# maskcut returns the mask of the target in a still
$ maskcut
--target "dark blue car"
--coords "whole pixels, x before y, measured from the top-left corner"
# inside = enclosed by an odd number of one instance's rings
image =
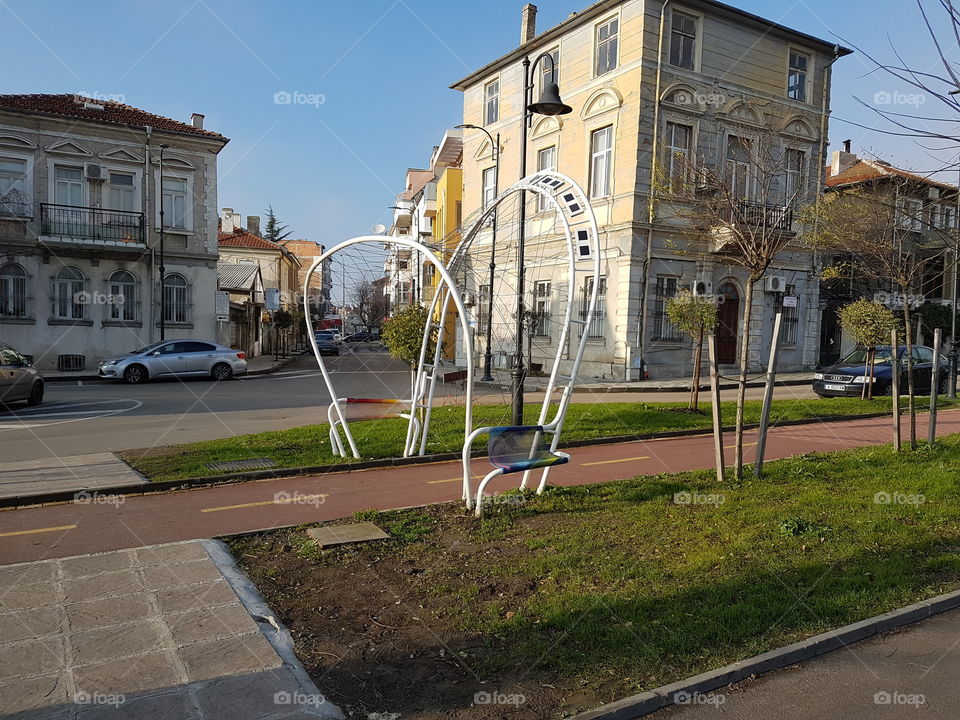
[[[860,348],[854,351],[834,365],[817,371],[814,376],[813,391],[821,397],[838,396],[860,397],[869,377],[868,350]],[[926,394],[930,393],[934,358],[933,348],[925,346],[913,346],[913,369],[915,392]],[[892,346],[877,346],[875,356],[873,395],[890,394],[892,381]],[[905,394],[907,390],[907,369],[906,346],[900,346],[898,353],[900,368],[900,392]],[[941,354],[939,371],[938,394],[946,392],[950,365]]]

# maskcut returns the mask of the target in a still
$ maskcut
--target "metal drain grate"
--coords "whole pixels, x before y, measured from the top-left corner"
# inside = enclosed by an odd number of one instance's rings
[[[220,471],[251,470],[272,468],[278,466],[271,458],[253,458],[251,459],[212,463],[208,463],[207,466],[210,470]]]

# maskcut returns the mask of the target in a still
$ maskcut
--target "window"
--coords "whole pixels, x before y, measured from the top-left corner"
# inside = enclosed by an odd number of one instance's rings
[[[110,209],[128,212],[133,212],[135,208],[134,176],[132,173],[116,172],[110,171],[109,176],[108,194],[107,201]]]
[[[190,315],[189,290],[188,283],[182,275],[176,274],[167,274],[164,278],[162,298],[163,306],[162,310],[165,323],[188,323]]]
[[[946,280],[945,261],[943,257],[931,257],[922,261],[921,293],[928,300],[939,300],[944,298],[946,287]]]
[[[203,342],[189,341],[185,343],[184,352],[212,352],[216,349],[213,345]]]
[[[924,347],[913,347],[913,356],[915,361],[921,363],[933,363],[933,352],[930,348]]]
[[[15,263],[8,263],[0,267],[0,317],[9,318],[27,318],[27,275],[23,268]]]
[[[956,207],[952,205],[941,205],[940,219],[941,221],[940,227],[943,229],[956,229]]]
[[[931,204],[929,207],[929,228],[932,229],[940,228],[942,226],[941,215],[941,207],[937,204]]]
[[[186,229],[187,198],[187,183],[186,179],[165,177],[162,183],[162,223],[164,227],[171,228]]]
[[[57,319],[72,320],[78,320],[85,319],[88,300],[86,289],[86,278],[79,269],[72,267],[63,267],[56,273],[54,280],[53,307],[53,314]]]
[[[728,141],[726,159],[727,173],[730,191],[735,198],[742,199],[749,198],[752,194],[751,150],[752,145],[750,140],[733,136],[729,136]]]
[[[674,11],[672,15],[671,31],[670,64],[674,66],[694,70],[695,62],[697,19],[678,11]]]
[[[482,175],[482,207],[485,209],[492,205],[496,198],[496,167],[491,167],[483,170]]]
[[[898,202],[898,227],[903,230],[919,231],[922,230],[922,201],[911,198],[901,198]]]
[[[804,176],[805,154],[802,150],[786,149],[784,163],[785,180],[784,185],[785,205],[796,205],[803,199],[805,192],[805,180]]]
[[[671,191],[675,193],[684,192],[689,174],[689,163],[691,148],[692,128],[668,121],[666,129],[666,154],[665,163],[667,176]]]
[[[807,77],[809,62],[809,56],[801,53],[791,51],[789,54],[789,64],[787,84],[787,96],[792,99],[802,102],[806,102],[807,96]]]
[[[109,279],[110,313],[110,320],[133,322],[138,320],[138,284],[135,276],[131,272],[119,270],[112,273]]]
[[[668,318],[666,310],[668,300],[676,295],[678,290],[678,279],[674,277],[664,277],[657,277],[655,292],[653,340],[671,342],[678,342],[683,340],[683,334]]]
[[[484,284],[479,286],[478,297],[478,314],[477,333],[481,335],[485,334],[487,328],[490,293],[490,285]]]
[[[550,337],[550,309],[551,287],[550,281],[536,281],[534,284],[534,305],[533,309],[536,321],[534,325],[533,334],[536,337]]]
[[[556,146],[551,146],[539,150],[537,153],[537,171],[552,170],[556,170],[557,166],[556,159]],[[545,196],[538,194],[537,201],[537,212],[546,210],[548,206],[548,202]]]
[[[617,65],[618,43],[618,18],[613,18],[608,21],[597,26],[596,35],[595,76],[602,75],[615,69]]]
[[[781,320],[782,324],[781,337],[782,343],[786,345],[794,345],[797,343],[799,322],[799,307],[795,307],[781,306]],[[785,289],[785,296],[796,296],[795,286],[791,285],[787,285]]]
[[[83,192],[82,169],[78,167],[56,165],[54,171],[54,198],[56,204],[72,206],[83,206]]]
[[[30,216],[30,205],[27,184],[27,164],[26,160],[11,158],[0,158],[0,215],[11,215],[21,217]]]
[[[612,139],[612,125],[591,133],[591,157],[590,178],[591,198],[600,198],[608,196],[611,191]]]
[[[489,125],[497,122],[499,118],[499,78],[488,83],[484,87],[484,98],[485,102],[484,111],[484,124]]]
[[[598,290],[597,302],[592,319],[587,330],[588,338],[594,340],[600,340],[604,339],[605,318],[606,310],[605,304],[606,284],[605,278],[600,278]],[[585,279],[581,294],[580,321],[586,321],[594,285],[594,277],[590,276]],[[580,333],[582,337],[585,326],[581,326]]]

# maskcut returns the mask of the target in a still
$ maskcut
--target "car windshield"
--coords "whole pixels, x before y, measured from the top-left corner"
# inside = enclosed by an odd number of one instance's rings
[[[841,361],[841,364],[848,365],[865,365],[869,360],[869,350],[865,348],[860,348],[852,352]],[[876,347],[875,364],[891,364],[891,347]]]
[[[162,342],[149,345],[142,348],[130,351],[128,354],[142,354],[147,352],[158,347],[165,343]]]

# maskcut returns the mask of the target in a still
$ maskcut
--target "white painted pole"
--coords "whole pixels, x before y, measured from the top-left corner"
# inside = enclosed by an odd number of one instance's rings
[[[938,396],[940,380],[939,369],[939,363],[942,340],[942,328],[935,328],[934,333],[934,352],[933,365],[931,369],[930,394],[930,403],[928,429],[928,441],[930,445],[936,444],[936,431],[938,406]]]
[[[725,469],[722,422],[720,403],[719,375],[716,350],[716,333],[712,331],[708,338],[708,349],[710,365],[711,395],[716,472],[718,482],[724,482]]]
[[[778,310],[775,317],[772,340],[767,373],[765,391],[763,401],[758,440],[754,468],[754,473],[757,478],[761,477],[771,408],[776,375],[781,331],[782,310]]]
[[[899,380],[900,370],[899,355],[898,334],[895,328],[891,332],[891,385],[894,431],[894,448],[896,452],[900,452],[901,448],[900,403],[900,395]]]

